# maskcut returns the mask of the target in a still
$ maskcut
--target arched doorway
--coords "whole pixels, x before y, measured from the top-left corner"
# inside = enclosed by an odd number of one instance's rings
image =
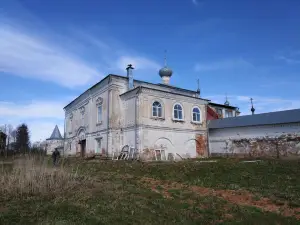
[[[85,128],[82,127],[78,129],[77,135],[79,148],[80,152],[80,156],[83,157],[85,157],[86,153],[86,139]]]
[[[170,157],[169,153],[170,154],[174,154],[173,150],[174,148],[174,147],[172,143],[168,138],[162,137],[158,139],[157,139],[154,145],[154,149],[155,159],[158,160],[168,160]]]

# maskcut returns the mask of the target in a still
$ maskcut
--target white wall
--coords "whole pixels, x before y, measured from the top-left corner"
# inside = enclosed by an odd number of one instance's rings
[[[233,140],[250,140],[254,143],[262,139],[267,141],[261,142],[266,146],[268,145],[267,138],[281,137],[282,135],[291,134],[298,136],[300,136],[300,123],[293,123],[291,124],[268,125],[260,126],[237,127],[231,128],[213,129],[209,129],[209,151],[211,155],[227,154],[231,153],[238,154],[246,154],[253,148],[254,144],[251,146],[246,144],[241,146],[232,145]],[[259,151],[261,152],[264,150],[258,146]],[[269,148],[275,148],[271,143]],[[293,141],[293,145],[298,144]],[[288,144],[292,145],[292,143],[285,143]]]

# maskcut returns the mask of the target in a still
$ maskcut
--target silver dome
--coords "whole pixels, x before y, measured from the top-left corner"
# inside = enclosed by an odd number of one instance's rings
[[[172,69],[169,68],[165,66],[166,67],[161,68],[159,71],[160,78],[161,77],[171,77],[173,72]]]

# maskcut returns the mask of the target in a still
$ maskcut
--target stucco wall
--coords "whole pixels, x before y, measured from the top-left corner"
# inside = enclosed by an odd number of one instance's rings
[[[65,130],[66,128],[65,151],[70,155],[74,155],[80,151],[80,148],[78,144],[79,140],[79,135],[83,135],[86,139],[86,153],[90,155],[95,153],[96,145],[96,138],[101,138],[101,146],[102,150],[101,153],[111,154],[120,144],[114,137],[116,137],[116,130],[120,129],[120,121],[122,117],[121,103],[119,95],[125,91],[126,91],[126,79],[115,77],[107,78],[107,79],[98,84],[78,98],[65,109]],[[100,102],[102,105],[102,117],[101,121],[98,121],[98,115],[97,107]],[[82,110],[84,107],[84,113]],[[119,137],[118,133],[117,137]]]
[[[206,151],[206,132],[201,132],[182,130],[163,129],[147,128],[143,128],[143,147],[140,151],[140,154],[145,158],[152,159],[154,150],[163,148],[167,157],[169,153],[175,154],[177,159],[179,157],[186,158],[207,157],[208,154],[207,151],[197,152],[197,147],[204,145]],[[198,139],[200,136],[203,137],[203,141]]]
[[[255,157],[259,156],[280,157],[299,156],[300,128],[300,123],[294,123],[290,124],[269,125],[259,126],[239,127],[218,129],[209,129],[209,149],[211,155],[230,155],[251,156]]]
[[[96,147],[96,143],[95,139],[101,137],[101,147],[107,155],[111,156],[113,152],[119,152],[125,144],[135,147],[140,151],[146,148],[153,148],[158,144],[164,144],[162,140],[166,140],[172,136],[170,140],[172,144],[167,144],[170,152],[177,153],[183,157],[195,157],[207,155],[206,142],[206,106],[208,102],[199,98],[195,98],[178,95],[185,92],[182,90],[172,90],[172,93],[167,93],[162,90],[171,89],[167,87],[160,87],[161,91],[157,91],[143,88],[128,92],[122,96],[121,94],[127,91],[127,80],[123,78],[112,77],[90,89],[77,99],[65,109],[66,125],[65,153],[72,155],[77,154],[81,147],[78,144],[80,138],[86,139],[86,154],[94,154]],[[152,118],[152,103],[156,100],[161,101],[163,108],[163,118],[159,120]],[[180,103],[183,108],[183,121],[178,122],[173,119],[173,107],[175,103]],[[199,107],[201,111],[201,123],[193,123],[192,118],[192,110],[195,106]],[[102,104],[102,118],[101,122],[97,122],[97,105],[100,100]],[[192,92],[187,95],[193,96]]]
[[[56,148],[63,148],[64,141],[62,140],[47,140],[46,143],[46,149],[47,155],[51,155],[55,149]]]
[[[143,90],[139,98],[139,110],[140,114],[139,119],[139,124],[147,125],[151,125],[165,127],[182,129],[201,130],[206,130],[206,107],[207,101],[202,100],[197,98],[191,98],[169,93],[161,93],[156,91],[148,90]],[[152,105],[154,101],[159,101],[162,106],[162,118],[158,119],[152,117]],[[173,107],[177,103],[181,105],[183,109],[183,121],[175,121],[173,117]],[[192,111],[193,107],[199,107],[201,111],[201,124],[193,123],[192,118]]]

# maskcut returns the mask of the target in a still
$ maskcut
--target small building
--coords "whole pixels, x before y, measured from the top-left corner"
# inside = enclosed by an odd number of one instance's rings
[[[60,154],[64,154],[64,140],[61,134],[57,125],[56,125],[50,137],[51,138],[46,139],[46,151],[47,155],[53,154],[51,153],[56,149],[57,149],[62,153]]]
[[[225,104],[219,104],[210,102],[208,105],[208,107],[209,107],[207,120],[218,119],[224,118],[235,117],[240,115],[239,108],[234,106],[231,106],[227,100],[226,100]],[[211,109],[215,112],[213,114],[210,109]]]
[[[212,120],[208,122],[209,134],[209,155],[212,156],[231,155],[257,157],[265,156],[270,157],[300,157],[300,109],[293,109],[295,110],[290,110],[266,113],[235,117]],[[253,105],[251,111],[254,112],[253,107]]]

